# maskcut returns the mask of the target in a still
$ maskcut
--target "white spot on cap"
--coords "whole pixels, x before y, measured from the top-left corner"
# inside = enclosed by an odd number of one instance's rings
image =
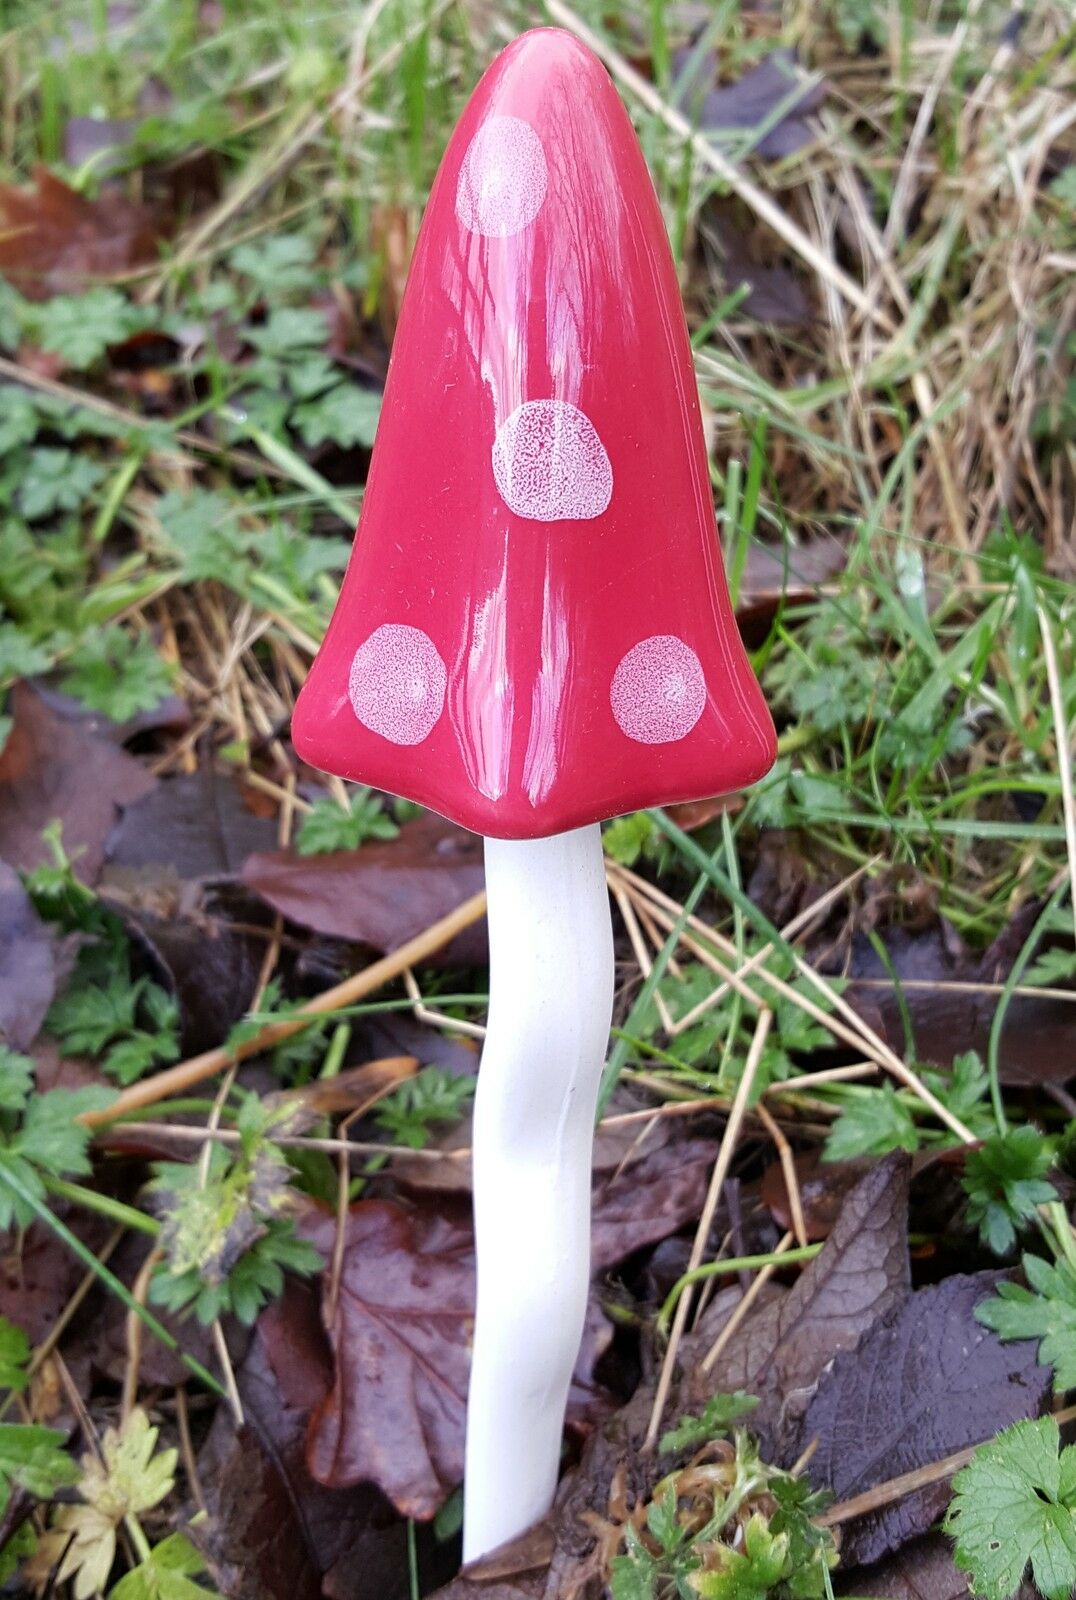
[[[374,631],[355,653],[349,674],[348,693],[356,718],[365,727],[397,745],[410,746],[422,743],[433,729],[443,710],[446,688],[446,668],[430,637],[423,630],[404,624],[385,624]]]
[[[656,635],[643,640],[627,652],[620,661],[612,681],[610,697],[613,714],[621,730],[634,741],[646,744],[660,744],[678,741],[691,731],[701,716],[706,700],[706,685],[700,661],[694,651],[675,635]]]
[[[529,123],[512,116],[491,116],[480,126],[467,149],[459,172],[455,210],[462,227],[483,236],[503,238],[518,233],[532,222],[543,205],[548,183],[548,169],[541,141]]]
[[[492,468],[500,495],[511,510],[521,517],[544,522],[599,517],[607,508],[612,494],[613,476],[608,456],[593,423],[582,411],[568,402],[545,399],[525,402],[507,417],[497,432],[492,451]]]

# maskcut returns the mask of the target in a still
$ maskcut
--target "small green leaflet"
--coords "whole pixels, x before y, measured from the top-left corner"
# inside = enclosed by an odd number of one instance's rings
[[[1046,1176],[1054,1161],[1052,1145],[1034,1126],[1026,1125],[986,1138],[980,1148],[968,1150],[962,1184],[968,1198],[967,1215],[970,1225],[978,1227],[983,1242],[998,1255],[1005,1255],[1016,1242],[1017,1230],[1035,1217],[1038,1206],[1056,1199],[1056,1191]]]
[[[825,1146],[825,1160],[838,1161],[868,1155],[882,1155],[898,1149],[913,1152],[919,1148],[919,1136],[910,1109],[897,1095],[891,1084],[885,1083],[869,1090],[852,1100],[835,1123]]]
[[[23,1330],[5,1318],[0,1317],[0,1390],[23,1390],[28,1380],[26,1369],[30,1354],[29,1342]]]
[[[661,1437],[658,1447],[662,1454],[669,1454],[696,1447],[727,1434],[729,1427],[747,1417],[759,1404],[758,1398],[743,1391],[738,1390],[732,1393],[719,1393],[712,1395],[699,1416],[682,1416],[676,1426]]]
[[[41,1173],[56,1177],[89,1174],[88,1145],[91,1131],[76,1120],[84,1110],[104,1108],[115,1096],[109,1091],[93,1085],[77,1090],[55,1089],[41,1095],[31,1095],[33,1065],[25,1058],[4,1049],[0,1054],[0,1231],[12,1225],[28,1226],[34,1215],[14,1187],[4,1181],[9,1170],[18,1184],[39,1199],[45,1194]]]
[[[216,1591],[207,1590],[193,1580],[204,1570],[204,1562],[196,1549],[182,1533],[174,1533],[152,1549],[148,1558],[130,1571],[109,1591],[109,1600],[208,1600],[219,1599]]]
[[[1076,1584],[1076,1447],[1070,1446],[1059,1453],[1059,1428],[1053,1417],[1018,1422],[977,1449],[970,1463],[953,1478],[954,1495],[945,1517],[945,1529],[956,1540],[955,1561],[969,1575],[973,1591],[987,1600],[1006,1600],[1017,1591],[1030,1561],[1035,1585],[1046,1600],[1067,1600]]]
[[[365,841],[373,839],[390,840],[399,834],[399,825],[386,813],[384,800],[364,786],[348,796],[348,809],[344,810],[331,796],[319,798],[301,823],[296,840],[296,848],[301,856],[356,849]]]
[[[117,626],[90,633],[69,656],[61,687],[88,707],[102,712],[117,722],[124,722],[138,712],[155,708],[175,687],[175,669],[158,654],[148,634],[132,634]]]
[[[54,1430],[36,1425],[0,1423],[0,1515],[6,1506],[12,1487],[17,1485],[38,1498],[50,1498],[58,1488],[75,1482],[79,1475],[77,1466],[65,1452],[63,1436]]]
[[[1004,1340],[1037,1339],[1041,1340],[1038,1357],[1041,1364],[1054,1366],[1054,1387],[1057,1394],[1076,1386],[1076,1272],[1066,1260],[1051,1265],[1040,1257],[1024,1254],[1023,1269],[1031,1288],[1005,1281],[999,1283],[996,1296],[984,1302],[976,1310],[977,1319],[992,1329]]]

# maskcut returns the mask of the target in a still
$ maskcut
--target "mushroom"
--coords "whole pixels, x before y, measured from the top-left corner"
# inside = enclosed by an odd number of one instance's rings
[[[485,837],[491,982],[489,1020],[474,1111],[473,1156],[478,1283],[465,1467],[464,1557],[471,1561],[518,1534],[549,1509],[557,1478],[564,1410],[588,1297],[591,1140],[612,1009],[613,947],[599,824],[624,811],[732,791],[760,778],[775,757],[774,728],[741,645],[721,569],[699,402],[678,283],[657,199],[632,125],[601,63],[569,33],[539,28],[512,42],[483,76],[446,150],[419,233],[397,330],[355,548],[332,622],[294,711],[294,748],[307,763],[421,803]]]

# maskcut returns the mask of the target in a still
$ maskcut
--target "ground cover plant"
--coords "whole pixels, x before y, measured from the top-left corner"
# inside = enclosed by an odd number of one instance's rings
[[[1076,692],[1076,41],[1067,7],[834,0],[804,8],[548,0],[543,8],[427,0],[287,11],[259,0],[15,3],[0,39],[0,1594],[150,1600],[354,1600],[827,1596],[1067,1596],[1076,1586],[1076,1239],[1076,815],[1071,788]],[[304,769],[289,746],[289,714],[333,605],[361,498],[409,252],[442,146],[477,75],[506,39],[537,19],[581,31],[603,56],[638,126],[677,255],[707,422],[716,517],[740,625],[780,729],[778,767],[753,793],[616,819],[604,834],[618,945],[618,995],[596,1146],[592,1302],[572,1395],[562,1488],[551,1516],[510,1550],[459,1576],[459,1496],[474,1268],[466,1152],[487,985],[478,843],[417,808]]]

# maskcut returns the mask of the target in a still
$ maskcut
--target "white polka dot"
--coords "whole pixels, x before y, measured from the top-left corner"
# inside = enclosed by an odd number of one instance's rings
[[[531,125],[513,116],[491,116],[482,124],[469,145],[460,168],[456,197],[456,215],[462,226],[483,236],[503,238],[522,231],[534,220],[544,201],[548,180],[548,170],[541,142]]]
[[[422,742],[432,730],[442,713],[446,689],[446,667],[429,636],[418,628],[400,624],[385,624],[374,631],[355,653],[349,674],[348,693],[355,715],[365,727],[397,745],[411,746]]]
[[[612,681],[610,697],[613,714],[622,731],[631,739],[644,744],[659,744],[677,741],[685,737],[700,719],[706,700],[706,686],[700,661],[694,651],[675,635],[656,635],[643,640],[627,652],[620,661]]]
[[[547,399],[524,402],[500,425],[492,449],[492,467],[498,490],[509,508],[521,517],[544,522],[598,517],[606,510],[612,494],[613,480],[611,465],[599,435],[586,414],[568,402]]]

